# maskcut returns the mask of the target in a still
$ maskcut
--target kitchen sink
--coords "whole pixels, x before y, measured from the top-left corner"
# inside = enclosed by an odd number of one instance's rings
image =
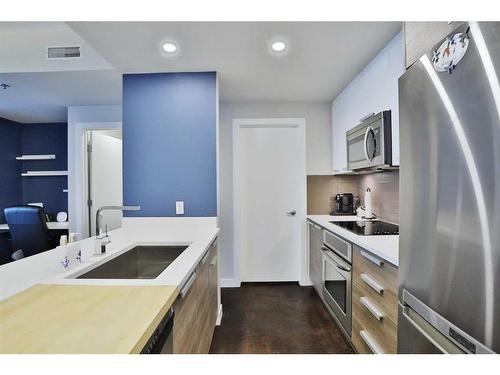
[[[143,246],[137,246],[91,270],[77,277],[79,279],[154,279],[170,265],[188,246]]]

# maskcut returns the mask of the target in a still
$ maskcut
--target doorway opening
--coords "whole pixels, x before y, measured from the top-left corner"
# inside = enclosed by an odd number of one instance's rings
[[[114,129],[112,130],[86,130],[84,135],[86,155],[85,160],[85,186],[86,218],[84,223],[85,227],[85,234],[90,237],[97,234],[96,225],[96,213],[99,208],[103,206],[121,206],[123,201],[122,188],[122,129]],[[106,211],[101,214],[103,218],[101,222],[106,224],[108,230],[113,230],[121,227],[122,211]]]

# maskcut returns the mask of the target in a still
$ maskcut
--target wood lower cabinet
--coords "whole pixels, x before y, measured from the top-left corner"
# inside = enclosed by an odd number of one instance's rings
[[[218,312],[217,239],[207,251],[183,287],[174,305],[173,349],[175,354],[204,354],[209,352]]]
[[[352,301],[352,342],[359,353],[396,353],[397,343],[397,268],[354,244],[353,249]]]
[[[321,252],[323,232],[322,228],[310,222],[309,223],[309,275],[312,283],[315,288],[321,297],[321,291],[322,285],[321,281],[322,277],[322,252]]]

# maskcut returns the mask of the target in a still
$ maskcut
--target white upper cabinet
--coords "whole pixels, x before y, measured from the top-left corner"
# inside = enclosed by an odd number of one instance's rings
[[[405,71],[405,60],[403,36],[401,31],[349,84],[332,102],[332,166],[334,174],[347,173],[346,132],[360,123],[360,119],[371,113],[377,113],[384,110],[391,110],[392,134],[392,157],[393,165],[399,165],[399,114],[398,91],[398,79]]]

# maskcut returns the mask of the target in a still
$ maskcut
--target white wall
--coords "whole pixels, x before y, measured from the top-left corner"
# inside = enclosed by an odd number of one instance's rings
[[[347,159],[345,143],[345,132],[359,124],[359,120],[370,113],[376,113],[386,110],[391,110],[392,146],[392,161],[394,165],[399,165],[399,112],[398,79],[405,72],[404,57],[404,49],[402,32],[399,32],[381,51],[346,87],[332,102],[333,122],[333,133],[332,143],[335,148],[332,154],[332,169],[340,171],[347,167]]]
[[[84,194],[83,185],[84,152],[83,151],[83,129],[90,129],[102,130],[107,129],[121,129],[122,109],[121,105],[108,105],[104,106],[76,106],[68,107],[68,210],[70,232],[76,232],[82,235],[83,231],[84,212],[83,207]]]
[[[233,147],[232,142],[233,137],[232,122],[233,118],[277,118],[306,118],[306,141],[307,175],[314,175],[331,174],[331,125],[330,102],[240,102],[220,101],[219,116],[219,216],[220,238],[219,242],[221,282],[226,286],[233,285],[233,191],[232,186],[233,182],[232,165],[233,160],[232,151]]]

